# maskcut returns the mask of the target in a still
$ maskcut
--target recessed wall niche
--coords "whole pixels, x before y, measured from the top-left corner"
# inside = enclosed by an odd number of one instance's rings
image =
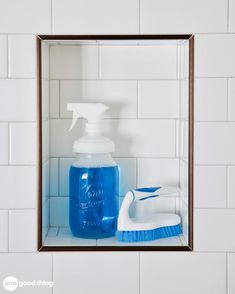
[[[46,251],[73,250],[117,250],[152,250],[192,250],[193,246],[193,86],[194,40],[193,35],[119,35],[73,36],[40,35],[37,39],[38,57],[39,166],[38,250]],[[176,213],[181,216],[182,235],[150,241],[132,243],[118,242],[116,237],[101,239],[85,239],[73,237],[69,227],[69,168],[74,159],[72,144],[84,131],[84,122],[81,118],[72,132],[68,131],[71,121],[71,115],[67,110],[67,102],[101,102],[109,106],[103,122],[105,135],[115,142],[116,149],[113,156],[120,168],[120,178],[119,205],[128,190],[138,187],[148,187],[161,185],[178,187],[178,192],[172,195],[159,197],[137,202],[131,208],[131,214],[138,216],[157,213]]]

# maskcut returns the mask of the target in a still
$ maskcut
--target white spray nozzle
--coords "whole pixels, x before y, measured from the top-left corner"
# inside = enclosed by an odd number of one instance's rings
[[[99,129],[98,124],[102,117],[104,112],[109,108],[105,104],[99,103],[68,103],[67,107],[67,111],[68,110],[73,112],[73,117],[71,125],[69,131],[71,131],[75,125],[77,121],[77,119],[82,117],[86,119],[87,119],[87,124],[86,129],[88,133],[95,133],[99,131]]]

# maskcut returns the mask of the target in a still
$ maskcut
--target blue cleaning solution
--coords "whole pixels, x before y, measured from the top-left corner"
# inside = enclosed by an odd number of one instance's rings
[[[69,178],[70,182],[70,189],[69,194],[70,198],[69,209],[69,216],[70,228],[74,236],[84,238],[89,238],[94,239],[110,237],[115,235],[117,228],[118,204],[118,193],[119,195],[118,186],[118,166],[104,167],[94,167],[90,168],[71,166]]]

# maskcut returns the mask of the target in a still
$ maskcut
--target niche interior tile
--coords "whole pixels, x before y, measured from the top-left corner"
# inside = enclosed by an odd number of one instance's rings
[[[0,121],[36,121],[36,90],[35,86],[36,86],[35,80],[31,79],[0,79],[0,90],[1,94],[0,101]]]
[[[225,208],[226,206],[226,166],[196,166],[194,170],[195,172],[194,198],[194,203],[196,208]]]
[[[195,42],[195,56],[197,56],[197,61],[195,65],[195,73],[196,77],[230,77],[235,75],[235,57],[234,53],[235,47],[235,35],[231,34],[213,34],[211,35],[205,34],[201,35],[197,35]]]
[[[94,79],[98,78],[98,46],[91,46],[83,45],[77,46],[61,45],[59,46],[51,46],[50,51],[50,75],[52,79]]]
[[[32,252],[36,251],[36,246],[37,238],[36,234],[37,230],[36,219],[36,211],[34,210],[11,210],[9,213],[9,250],[12,252]]]
[[[124,0],[102,0],[97,3],[90,0],[70,0],[69,4],[63,0],[58,0],[54,3],[53,10],[53,22],[54,32],[57,33],[84,34],[118,34],[122,33],[129,34],[139,32],[138,25],[138,1],[134,0],[130,0],[127,2]]]
[[[100,50],[101,50],[101,68],[100,70],[102,79],[159,79],[176,78],[176,45],[152,46],[140,46],[102,46]]]
[[[138,253],[132,252],[117,252],[113,253],[105,252],[84,252],[80,253],[80,252],[68,254],[64,253],[54,254],[54,289],[55,293],[61,294],[67,291],[69,284],[70,286],[70,294],[78,293],[93,293],[99,291],[100,293],[107,294],[111,293],[116,294],[124,293],[135,294],[139,293],[139,288],[138,284],[139,274]],[[94,283],[87,283],[87,274],[89,271],[89,277]],[[98,272],[103,274],[105,281],[97,274]],[[79,277],[79,284],[77,282]],[[118,277],[118,283],[117,280],[117,275]]]
[[[138,187],[162,185],[170,186],[174,186],[178,187],[179,183],[179,160],[177,159],[158,159],[150,158],[152,159],[143,158],[139,158],[138,161]]]
[[[6,123],[0,123],[0,143],[1,141],[0,148],[0,164],[8,164],[8,135],[9,137],[8,130],[8,124]]]
[[[50,80],[50,99],[49,97],[50,103],[50,118],[59,118],[60,98],[60,81],[58,80]]]
[[[227,79],[222,79],[215,78],[211,79],[195,79],[195,118],[197,120],[207,121],[225,120],[227,119]]]
[[[202,122],[195,124],[195,163],[207,165],[208,164],[231,164],[235,163],[235,155],[234,151],[235,147],[235,123],[231,122],[208,122],[206,123]]]
[[[0,252],[7,252],[8,250],[8,211],[6,210],[0,210]]]
[[[50,197],[50,226],[54,227],[58,227],[60,226],[64,227],[69,225],[69,201],[68,197]]]
[[[0,267],[0,278],[2,282],[7,276],[13,276],[19,280],[17,281],[32,281],[36,280],[52,282],[52,258],[51,253],[42,252],[44,254],[34,253],[22,253],[0,254],[0,264],[5,265]],[[28,294],[32,293],[37,294],[52,294],[52,288],[48,286],[34,287],[26,286],[24,287],[18,287],[15,292],[21,294]],[[1,293],[7,293],[7,291],[3,290],[1,283]]]
[[[180,294],[192,294],[205,293],[226,294],[226,254],[222,253],[221,254],[215,253],[191,253],[183,252],[185,253],[161,252],[157,253],[149,252],[142,252],[140,255],[140,293],[148,294],[161,293],[167,294],[178,293],[178,288]]]
[[[228,169],[228,206],[231,208],[235,208],[235,184],[234,180],[235,176],[235,166],[229,166]]]
[[[35,36],[31,35],[8,35],[8,48],[9,70],[9,78],[34,78],[36,73],[36,41]]]
[[[175,120],[145,120],[125,119],[119,120],[113,119],[111,120],[107,119],[103,122],[104,128],[104,135],[114,141],[115,143],[116,150],[113,156],[120,157],[171,157],[175,156]],[[70,157],[74,156],[72,149],[73,143],[82,133],[84,130],[84,125],[80,119],[72,132],[68,132],[71,121],[69,119],[57,120],[55,119],[51,121],[51,156],[56,157]],[[154,134],[154,136],[150,135],[148,134]]]
[[[194,213],[194,242],[195,246],[194,247],[196,251],[235,251],[235,236],[233,230],[231,226],[235,221],[235,209],[196,209]]]
[[[37,157],[36,144],[36,124],[34,123],[14,123],[10,124],[10,164],[36,164]]]
[[[6,78],[7,76],[7,36],[5,35],[1,35],[0,38],[0,77],[2,78]]]
[[[67,103],[80,103],[93,102],[104,103],[110,107],[105,113],[104,116],[106,118],[136,118],[137,114],[137,81],[119,81],[97,80],[89,81],[61,80],[61,111],[60,115],[67,118],[72,116],[71,112],[67,110]]]
[[[36,168],[33,166],[0,166],[0,176],[1,180],[0,191],[0,195],[5,195],[0,200],[0,208],[35,208],[36,202]]]
[[[219,0],[215,4],[213,0],[207,0],[205,1],[201,0],[197,1],[189,0],[184,0],[177,3],[169,0],[160,2],[152,0],[141,1],[141,33],[153,34],[160,33],[189,33],[196,32],[198,33],[203,32],[207,33],[212,32],[227,32],[227,9],[226,2]],[[213,15],[211,15],[211,8],[213,5]],[[210,15],[210,21],[208,21],[208,15]]]
[[[179,117],[179,81],[175,80],[176,81],[168,80],[170,81],[164,80],[166,81],[138,81],[138,118],[175,118]]]
[[[50,158],[50,192],[50,196],[58,196],[59,192],[59,159],[57,158]]]

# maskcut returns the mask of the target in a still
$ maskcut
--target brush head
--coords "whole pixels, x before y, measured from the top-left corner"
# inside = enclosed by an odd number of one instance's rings
[[[179,223],[178,225],[162,227],[150,230],[130,231],[118,231],[117,234],[118,241],[123,242],[134,242],[149,241],[158,239],[163,238],[171,237],[179,235],[182,233],[181,225]]]

